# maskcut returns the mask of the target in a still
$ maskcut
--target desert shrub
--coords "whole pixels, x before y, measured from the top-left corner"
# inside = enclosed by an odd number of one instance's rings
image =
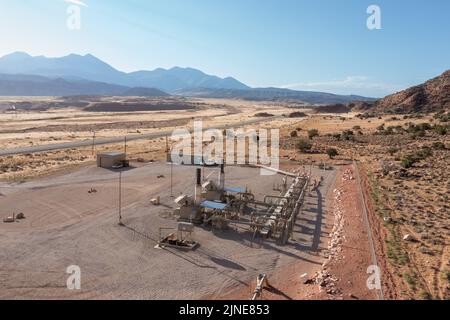
[[[447,133],[447,128],[441,125],[436,125],[435,127],[434,125],[434,130],[437,134],[442,135],[446,135]]]
[[[412,155],[406,155],[401,161],[401,166],[406,169],[408,169],[412,167],[417,161]]]
[[[450,113],[446,113],[443,111],[441,111],[435,115],[434,118],[440,121],[441,122],[448,122],[450,119]]]
[[[394,128],[396,132],[397,133],[401,134],[402,133],[405,131],[401,125],[398,125],[394,127]]]
[[[392,126],[388,126],[383,132],[383,134],[387,135],[391,135],[394,134],[394,128],[396,127]]]
[[[341,134],[337,133],[338,134],[333,134],[332,137],[337,140],[339,141],[341,138]]]
[[[410,274],[406,272],[402,275],[405,281],[410,287],[413,290],[415,290],[416,283],[415,274]]]
[[[342,134],[347,135],[354,135],[354,132],[351,130],[346,130],[342,132],[344,133]]]
[[[422,131],[426,131],[431,130],[431,125],[428,123],[421,123],[416,126],[416,130]]]
[[[332,148],[328,148],[326,151],[326,152],[330,159],[332,159],[336,156],[338,155],[338,151],[336,149]]]
[[[391,156],[392,156],[399,151],[399,149],[395,147],[389,147],[387,151]]]
[[[434,142],[432,146],[434,148],[432,149],[439,150],[445,150],[446,148],[445,144],[441,142]]]
[[[388,238],[385,240],[387,245],[387,255],[391,262],[397,265],[406,265],[409,261],[409,257],[407,253],[401,245],[401,238],[396,230],[395,226],[392,224],[387,224]],[[379,203],[383,201],[381,198],[378,198],[378,202],[377,206],[379,206]]]
[[[275,115],[266,112],[263,112],[255,114],[255,117],[272,117]]]
[[[416,125],[412,123],[409,123],[408,126],[407,130],[408,132],[418,134],[417,136],[424,136],[426,131],[433,129],[429,123],[423,123]]]
[[[308,135],[309,139],[313,139],[314,137],[319,136],[319,131],[316,129],[310,129],[312,130],[308,130]]]
[[[426,131],[416,131],[414,132],[413,132],[411,137],[413,138],[411,139],[415,139],[419,138],[427,136],[426,135]]]
[[[303,112],[294,112],[289,114],[289,118],[298,118],[307,117],[307,115]]]
[[[414,133],[416,129],[416,128],[415,124],[412,123],[409,123],[405,125],[407,126],[406,131],[410,133]]]
[[[350,140],[354,140],[354,132],[351,130],[345,130],[344,132],[343,130],[342,136],[341,134],[342,140],[346,140],[346,141]]]
[[[419,298],[423,300],[431,300],[432,298],[431,294],[428,292],[424,290],[421,290],[419,294]]]
[[[302,152],[306,152],[311,150],[312,149],[312,145],[309,141],[301,139],[297,144],[297,148]]]
[[[354,127],[353,125],[353,130],[357,131],[362,129],[361,126],[357,125],[355,125]]]
[[[433,155],[432,149],[429,147],[425,146],[420,150],[416,152],[415,156],[419,161],[422,160],[423,160]]]
[[[450,284],[450,272],[449,270],[446,270],[442,271],[442,272],[441,276],[443,280],[449,282]]]
[[[296,131],[292,131],[290,134],[291,137],[294,138],[298,137],[298,132]]]
[[[433,155],[432,149],[429,147],[425,146],[420,150],[412,154],[409,154],[404,157],[401,162],[402,167],[406,168],[406,169],[410,168],[416,163],[429,157]]]

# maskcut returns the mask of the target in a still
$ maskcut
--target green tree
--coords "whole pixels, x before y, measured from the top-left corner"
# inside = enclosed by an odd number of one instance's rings
[[[297,143],[297,147],[300,151],[304,153],[311,150],[312,148],[312,144],[308,141],[302,139]]]
[[[337,150],[334,148],[328,148],[326,152],[330,159],[332,159],[339,154]]]
[[[316,129],[312,129],[308,131],[308,135],[309,139],[313,139],[314,137],[319,136],[319,131]]]

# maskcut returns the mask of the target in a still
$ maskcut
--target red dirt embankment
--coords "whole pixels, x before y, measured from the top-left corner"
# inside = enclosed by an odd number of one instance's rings
[[[362,191],[364,192],[368,211],[369,222],[371,227],[373,240],[375,248],[376,255],[378,258],[378,264],[381,269],[382,277],[381,275],[382,284],[383,298],[387,300],[398,300],[400,298],[394,277],[388,263],[385,245],[385,240],[387,237],[387,232],[382,224],[383,222],[377,214],[376,214],[369,194],[370,186],[364,165],[358,165],[362,187]]]
[[[318,287],[318,292],[309,298],[314,299],[351,299],[370,300],[377,299],[377,293],[367,287],[367,279],[371,276],[367,272],[368,267],[372,265],[368,232],[364,220],[363,200],[360,193],[359,182],[355,173],[355,167],[350,165],[340,167],[333,192],[328,200],[332,205],[332,212],[334,221],[327,253],[328,258],[322,271],[310,280],[312,286]]]

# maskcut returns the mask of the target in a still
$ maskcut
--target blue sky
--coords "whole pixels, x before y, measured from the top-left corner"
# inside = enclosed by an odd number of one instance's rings
[[[252,86],[279,86],[299,89],[324,91],[346,94],[351,93],[372,96],[381,96],[422,82],[437,75],[450,68],[450,1],[444,0],[229,0],[82,0],[88,7],[81,6],[81,30],[71,31],[66,26],[68,3],[63,0],[0,0],[0,56],[16,51],[24,51],[34,55],[59,56],[71,53],[92,54],[123,71],[147,70],[177,66],[197,68],[207,73],[224,77],[232,76]],[[366,27],[367,7],[373,3],[381,7],[382,30],[371,30]]]

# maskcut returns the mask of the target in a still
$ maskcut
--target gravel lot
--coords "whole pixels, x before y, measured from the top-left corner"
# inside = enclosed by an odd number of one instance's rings
[[[11,215],[13,210],[25,213],[26,219],[14,224],[0,224],[0,299],[182,299],[219,298],[236,289],[252,282],[258,273],[275,274],[280,268],[292,264],[304,263],[306,270],[319,268],[324,258],[317,254],[326,204],[314,194],[307,198],[308,213],[297,225],[293,239],[287,246],[279,247],[272,241],[251,241],[251,233],[238,227],[215,234],[196,226],[194,237],[201,245],[194,252],[184,252],[173,249],[154,249],[161,227],[174,227],[178,224],[172,214],[174,204],[170,194],[170,165],[155,163],[136,167],[123,173],[123,220],[125,227],[118,226],[118,173],[99,168],[89,167],[61,175],[19,184],[0,183],[0,218]],[[260,198],[265,194],[278,194],[272,189],[274,184],[281,183],[282,175],[260,176],[258,168],[226,167],[227,186],[246,186]],[[181,192],[193,193],[195,167],[174,166],[173,193],[177,197]],[[81,269],[81,290],[73,291],[66,289],[66,267],[77,264]],[[330,173],[324,181],[324,191],[334,182],[335,174]],[[204,175],[215,179],[218,168],[207,168]],[[162,205],[157,207],[150,204],[150,199],[161,195]],[[320,205],[320,210],[311,210],[315,205]],[[92,188],[97,189],[96,193],[87,193]]]

